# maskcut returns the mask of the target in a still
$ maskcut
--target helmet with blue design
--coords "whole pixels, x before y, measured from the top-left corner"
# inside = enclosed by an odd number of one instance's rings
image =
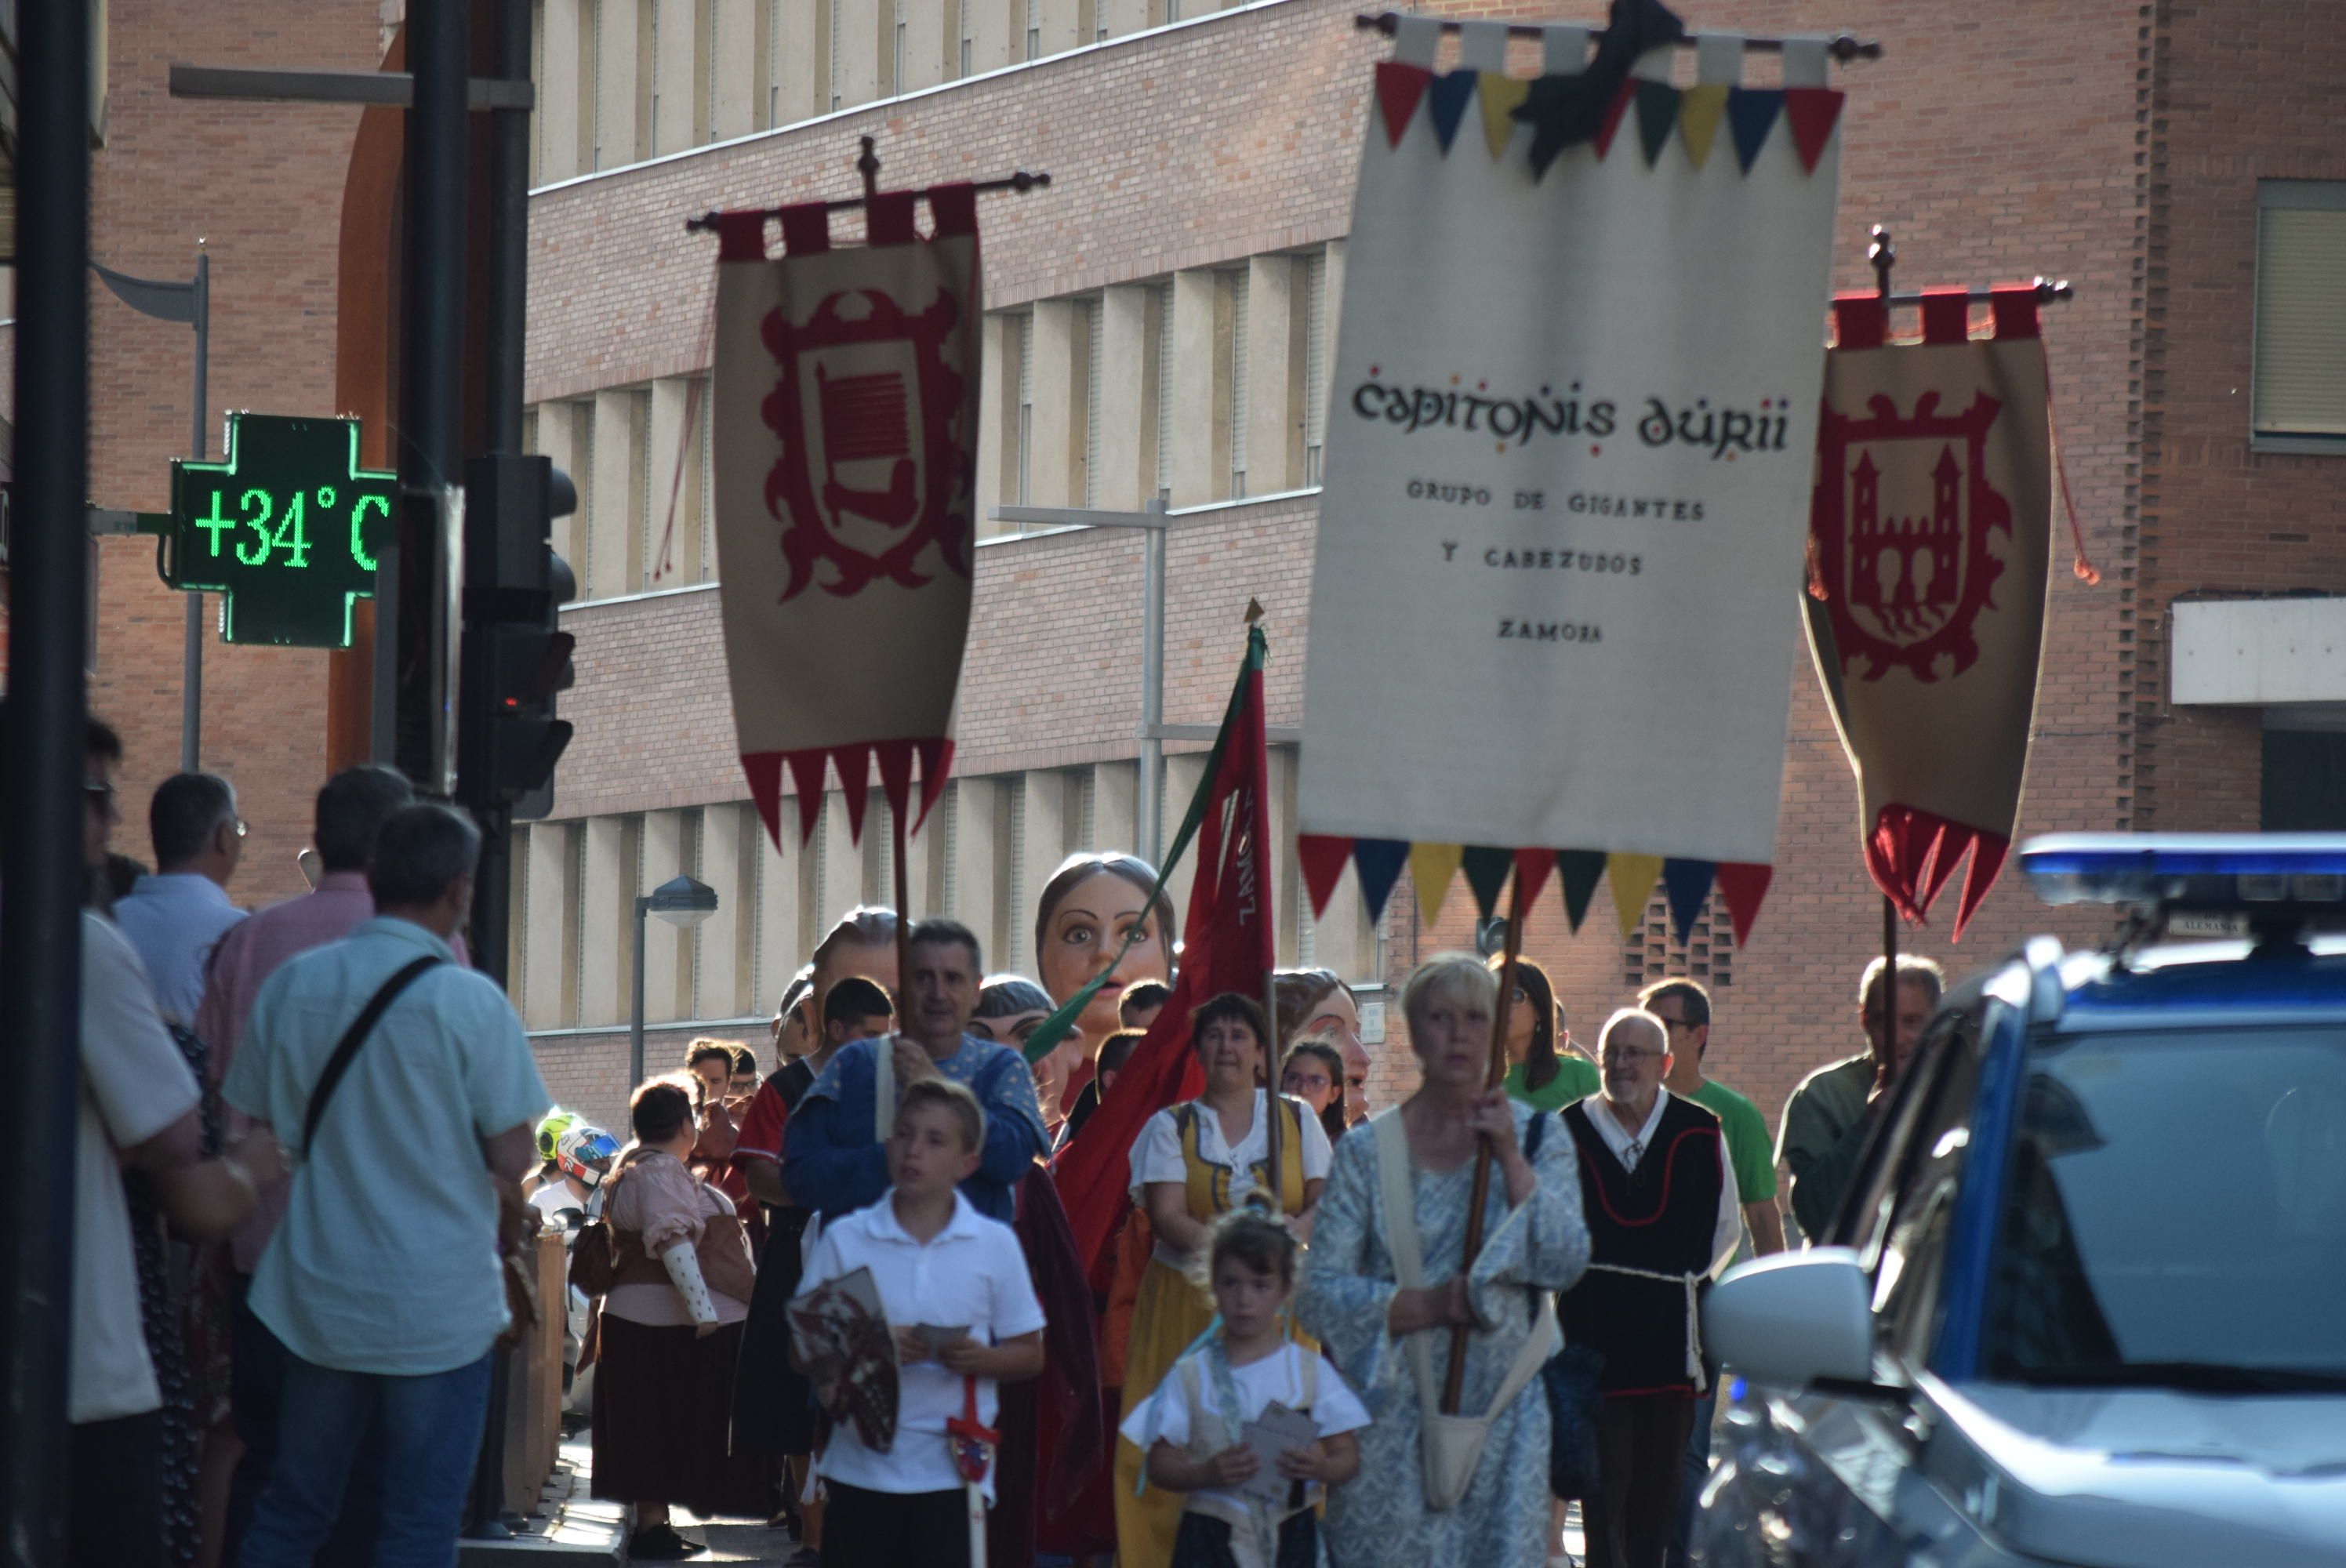
[[[592,1186],[598,1186],[608,1173],[620,1150],[620,1143],[608,1132],[580,1121],[563,1133],[557,1144],[557,1158],[564,1172]]]

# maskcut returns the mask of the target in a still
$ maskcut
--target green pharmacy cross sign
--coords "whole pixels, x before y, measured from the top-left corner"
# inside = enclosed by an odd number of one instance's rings
[[[375,592],[376,553],[389,538],[396,475],[360,468],[360,424],[355,419],[289,417],[230,412],[224,463],[173,461],[171,513],[153,523],[163,534],[158,565],[164,583],[177,589],[222,594],[221,636],[227,643],[342,648],[352,646],[352,605]]]

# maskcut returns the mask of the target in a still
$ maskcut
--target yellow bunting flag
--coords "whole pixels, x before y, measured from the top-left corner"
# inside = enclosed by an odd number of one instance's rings
[[[1607,879],[1622,938],[1627,941],[1641,922],[1662,868],[1664,857],[1615,852],[1608,856]]]
[[[1448,890],[1464,860],[1464,845],[1419,842],[1412,845],[1410,854],[1411,871],[1424,921],[1430,925],[1434,920]]]
[[[1679,103],[1678,127],[1693,167],[1699,170],[1705,164],[1726,109],[1729,87],[1725,84],[1702,84],[1684,89]]]
[[[1531,84],[1527,79],[1506,76],[1486,71],[1478,77],[1477,87],[1488,149],[1494,159],[1504,154],[1518,125],[1513,117],[1515,109],[1525,100]]]

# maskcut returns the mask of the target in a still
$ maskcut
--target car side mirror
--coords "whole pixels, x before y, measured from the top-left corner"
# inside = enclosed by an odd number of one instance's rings
[[[1709,1293],[1702,1308],[1702,1334],[1708,1349],[1721,1363],[1762,1386],[1798,1388],[1820,1383],[1872,1385],[1874,1329],[1871,1311],[1871,1283],[1852,1248],[1831,1247],[1770,1256],[1734,1267]]]

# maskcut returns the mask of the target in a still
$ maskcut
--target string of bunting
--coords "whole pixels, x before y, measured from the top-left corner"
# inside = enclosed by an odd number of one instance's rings
[[[1623,83],[1606,107],[1593,143],[1598,159],[1606,158],[1621,127],[1634,113],[1640,148],[1649,168],[1660,158],[1675,130],[1685,154],[1698,169],[1707,164],[1724,124],[1742,173],[1749,173],[1780,119],[1787,125],[1804,170],[1811,173],[1839,119],[1845,95],[1837,89],[1806,87],[1757,88],[1712,82],[1681,88],[1664,82],[1633,78]],[[1422,107],[1425,108],[1443,154],[1449,156],[1471,103],[1479,104],[1481,126],[1490,158],[1504,157],[1518,125],[1536,121],[1542,90],[1568,77],[1524,78],[1465,68],[1437,74],[1421,66],[1389,60],[1376,66],[1375,92],[1381,121],[1390,145],[1397,145]],[[1535,158],[1535,173],[1545,168]]]
[[[1658,881],[1664,890],[1674,932],[1683,945],[1715,887],[1726,909],[1737,946],[1745,945],[1770,885],[1773,868],[1767,863],[1721,862],[1615,851],[1520,850],[1362,839],[1304,833],[1298,836],[1299,864],[1316,918],[1321,918],[1348,863],[1355,869],[1372,921],[1379,919],[1404,869],[1409,871],[1421,911],[1429,924],[1435,919],[1453,881],[1462,871],[1483,919],[1492,917],[1511,870],[1520,878],[1525,906],[1534,903],[1552,873],[1560,882],[1569,926],[1576,934],[1586,918],[1600,880],[1609,885],[1617,924],[1625,939],[1638,927]]]

